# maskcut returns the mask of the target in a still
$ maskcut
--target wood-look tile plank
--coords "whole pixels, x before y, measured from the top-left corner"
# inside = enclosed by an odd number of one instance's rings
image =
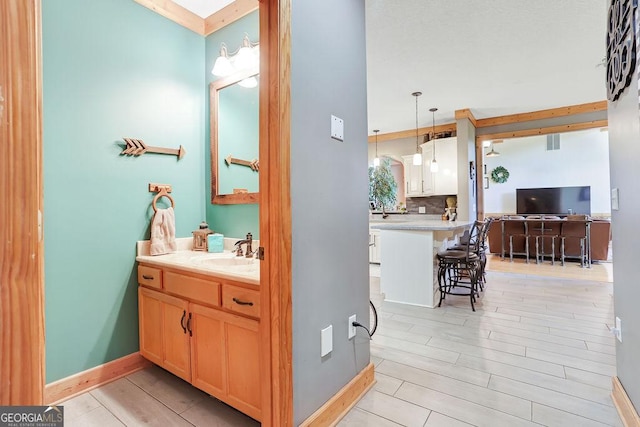
[[[105,385],[90,392],[97,400],[126,426],[145,425],[163,427],[168,425],[189,427],[191,425],[164,405],[128,380],[127,381],[126,377]]]
[[[545,426],[554,427],[604,427],[612,424],[607,424],[592,420],[573,414],[547,406],[536,403],[533,403],[533,421],[534,421]]]
[[[427,336],[443,338],[445,339],[452,338],[465,339],[488,338],[491,330],[484,330],[468,326],[460,326],[452,325],[445,328],[436,326],[414,325],[410,330],[410,332]]]
[[[574,381],[602,388],[611,391],[612,383],[611,376],[590,372],[565,366],[566,378]]]
[[[490,326],[492,327],[481,326],[486,328],[491,333],[496,332],[504,335],[527,338],[540,341],[546,342],[582,349],[586,349],[587,345],[583,339],[569,338],[564,337],[542,332],[535,332],[499,326]]]
[[[492,331],[490,335],[490,340],[494,340],[504,342],[521,345],[528,348],[544,350],[547,351],[575,357],[586,360],[614,365],[616,364],[615,355],[607,354],[596,352],[586,349],[581,349],[569,346],[541,341]]]
[[[378,368],[379,371],[389,376],[393,377],[462,399],[490,408],[498,410],[525,419],[530,419],[531,413],[531,407],[530,402],[507,394],[494,392],[484,387],[474,385],[425,371],[405,365],[390,361],[384,361]]]
[[[430,410],[407,401],[372,390],[371,390],[358,402],[356,406],[361,409],[397,423],[404,426],[410,426],[423,427],[430,413]]]
[[[523,317],[521,320],[522,323],[544,326],[551,328],[559,329],[589,334],[598,336],[609,337],[611,333],[604,321],[597,324],[579,320],[571,320],[567,319],[563,320],[559,319],[553,320],[546,320]]]
[[[615,339],[612,334],[607,334],[597,335],[589,334],[584,332],[567,330],[565,329],[549,328],[549,333],[557,336],[569,338],[581,339],[587,342],[594,342],[592,343],[611,345],[615,344]]]
[[[616,376],[616,366],[609,364],[596,362],[562,354],[554,353],[542,350],[531,348],[527,348],[527,358],[548,362],[560,365],[567,366],[603,375]]]
[[[438,310],[429,308],[414,306],[403,304],[385,302],[382,307],[381,310],[388,313],[430,320],[441,323],[455,324],[462,325],[464,320],[452,316],[452,317],[443,316],[443,313]]]
[[[384,374],[376,368],[375,373],[375,378],[376,382],[373,388],[377,391],[385,394],[392,395],[398,390],[403,381],[400,379]]]
[[[218,400],[212,397],[209,397],[198,402],[180,415],[195,427],[208,427],[212,426],[221,427],[259,427],[260,423]]]
[[[529,427],[537,425],[529,421],[462,399],[446,394],[413,384],[405,382],[400,388],[396,394],[398,398],[405,400],[432,410],[458,420],[480,427]]]
[[[499,351],[521,356],[525,356],[525,346],[518,344],[482,338],[462,337],[449,336],[445,338],[441,337],[434,337],[427,344],[434,342],[434,346],[440,347],[447,344],[447,342],[451,342],[460,343],[464,345]]]
[[[432,411],[424,427],[469,427],[473,425],[466,423],[436,412]]]
[[[391,338],[398,339],[417,344],[423,345],[427,343],[432,336],[420,333],[416,333],[411,330],[407,331],[401,331],[396,329],[392,329],[386,328],[383,324],[379,323],[378,329],[376,330],[375,335],[376,337],[383,336]]]
[[[441,375],[460,380],[469,383],[486,387],[490,378],[489,374],[478,370],[457,366],[453,364],[447,363],[395,349],[388,348],[372,344],[371,349],[372,354],[385,360],[389,360]]]
[[[446,362],[453,363],[457,360],[459,353],[455,351],[423,345],[417,344],[399,339],[392,338],[376,334],[373,339],[376,344],[390,348],[398,349],[402,351],[419,355]]]
[[[616,353],[616,349],[615,345],[598,344],[596,343],[586,342],[586,345],[589,350],[595,352],[602,353],[610,355],[615,355]]]
[[[462,355],[456,364],[458,365],[514,380],[556,391],[609,406],[613,405],[611,398],[610,399],[611,390],[594,386],[579,382],[546,374],[512,366],[503,363],[490,361],[485,359],[466,355]]]
[[[428,344],[428,346],[436,346],[444,348],[448,348],[452,351],[459,351],[460,353],[483,358],[489,360],[500,362],[518,367],[524,368],[560,377],[564,377],[565,373],[562,365],[511,354],[499,351],[487,349],[456,342],[433,338]]]
[[[148,369],[141,370],[127,376],[127,379],[132,382],[175,412],[179,414],[185,411],[199,401],[208,397],[208,395],[183,380],[168,372],[154,365]]]
[[[102,406],[95,398],[88,393],[84,393],[61,403],[64,408],[64,412],[65,422],[72,420],[92,411]]]
[[[498,391],[527,399],[533,402],[548,406],[604,423],[612,423],[617,415],[615,408],[607,405],[603,405],[551,390],[502,377],[496,376],[492,376],[489,383],[489,388]]]
[[[79,416],[74,418],[67,419],[66,414],[66,405],[65,407],[65,416],[64,425],[67,427],[115,427],[132,426],[136,424],[124,424],[110,412],[105,408],[101,406]]]
[[[337,425],[337,427],[399,427],[401,425],[376,415],[363,410],[357,407],[353,407],[348,413]]]

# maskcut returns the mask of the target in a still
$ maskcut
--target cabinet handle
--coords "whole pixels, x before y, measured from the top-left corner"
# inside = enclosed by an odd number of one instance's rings
[[[183,310],[183,314],[180,323],[183,330],[185,334],[187,332],[187,328],[185,327],[184,322],[186,315],[186,310]]]
[[[254,306],[253,302],[248,302],[240,300],[234,297],[232,300],[237,304],[242,305]]]
[[[142,277],[147,280],[152,280],[155,278],[152,276],[142,274],[144,275]]]
[[[187,321],[187,325],[186,327],[189,332],[189,336],[192,336],[191,321],[192,317],[192,313],[189,313],[189,316]]]

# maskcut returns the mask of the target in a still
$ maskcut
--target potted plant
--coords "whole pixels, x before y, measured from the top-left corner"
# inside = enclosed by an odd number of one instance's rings
[[[384,209],[389,209],[393,207],[396,201],[397,185],[391,170],[390,160],[387,158],[383,158],[379,167],[369,167],[368,171],[369,175],[369,200],[375,208],[381,210],[385,219],[387,215]]]

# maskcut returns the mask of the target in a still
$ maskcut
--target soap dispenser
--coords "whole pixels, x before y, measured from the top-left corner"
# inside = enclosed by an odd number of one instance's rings
[[[214,231],[210,229],[207,223],[204,221],[199,225],[199,229],[192,232],[193,236],[193,250],[198,251],[208,251],[208,235],[214,233]]]

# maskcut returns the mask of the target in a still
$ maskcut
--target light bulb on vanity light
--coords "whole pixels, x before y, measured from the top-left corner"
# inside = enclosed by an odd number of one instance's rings
[[[228,76],[234,72],[234,70],[228,57],[228,52],[225,44],[223,42],[221,45],[219,58],[216,59],[214,66],[212,70],[212,74],[219,77],[224,77]]]

